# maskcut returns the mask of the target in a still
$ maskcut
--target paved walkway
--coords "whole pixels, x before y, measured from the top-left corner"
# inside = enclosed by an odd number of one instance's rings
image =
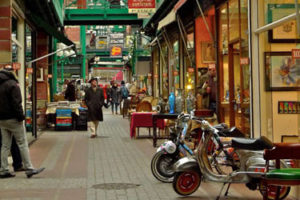
[[[56,200],[97,200],[165,200],[182,199],[189,200],[198,199],[202,200],[215,199],[221,186],[220,184],[210,183],[202,183],[200,188],[193,196],[182,198],[173,191],[172,184],[161,183],[154,178],[151,172],[150,165],[151,158],[156,149],[152,147],[152,140],[146,139],[130,139],[129,134],[129,124],[128,120],[116,115],[105,114],[104,118],[104,122],[100,124],[99,137],[91,139],[86,131],[59,132],[49,131],[44,133],[30,147],[30,151],[33,163],[35,167],[47,167],[44,172],[28,180],[23,172],[18,172],[16,178],[6,179],[0,179],[0,199],[33,200],[47,199]],[[234,185],[230,191],[230,200],[258,200],[262,198],[258,191],[250,191],[243,185]]]

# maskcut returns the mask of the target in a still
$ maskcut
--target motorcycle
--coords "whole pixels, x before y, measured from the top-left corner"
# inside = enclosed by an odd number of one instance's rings
[[[264,149],[269,149],[273,148],[273,143],[264,137],[258,139],[232,138],[222,141],[222,139],[219,135],[219,131],[212,126],[206,121],[202,119],[197,121],[202,124],[201,125],[203,132],[201,141],[196,150],[194,157],[186,157],[179,160],[174,164],[175,175],[173,182],[173,188],[178,194],[186,196],[195,192],[200,185],[202,180],[223,183],[223,186],[217,198],[219,199],[225,185],[228,184],[225,196],[227,196],[231,183],[244,183],[251,190],[259,189],[262,194],[266,190],[261,182],[262,179],[265,174],[264,172],[266,165],[263,155]],[[280,199],[284,199],[289,193],[291,187],[281,187],[280,194]],[[275,199],[275,193],[276,187],[268,189],[268,199]],[[289,167],[285,161],[281,163],[283,167]],[[274,168],[274,163],[270,163],[270,166]]]
[[[175,172],[173,169],[173,164],[181,158],[186,156],[190,156],[194,154],[193,151],[185,142],[189,130],[189,123],[192,118],[192,115],[186,114],[180,114],[177,119],[176,123],[175,128],[170,130],[171,139],[163,143],[157,150],[151,161],[151,170],[154,177],[160,181],[168,183],[172,182],[174,177]],[[213,127],[219,130],[221,134],[228,136],[234,134],[240,137],[244,135],[235,128],[230,129],[224,124],[218,124]],[[197,131],[193,130],[189,135],[189,139],[197,137]]]

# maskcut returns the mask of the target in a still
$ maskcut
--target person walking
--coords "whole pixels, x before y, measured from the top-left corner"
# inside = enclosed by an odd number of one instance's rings
[[[12,137],[12,142],[10,152],[11,150],[11,156],[13,161],[12,165],[15,172],[22,171],[24,171],[24,166],[23,168],[22,160],[19,148],[18,147],[16,141],[14,137]],[[2,143],[1,128],[0,131],[0,149],[1,149]],[[0,168],[1,166],[1,158],[0,160]],[[0,152],[0,159],[1,157],[1,151]]]
[[[91,133],[90,137],[94,139],[97,135],[97,133],[99,122],[99,121],[103,121],[103,115],[102,108],[104,104],[104,98],[103,89],[99,87],[98,88],[97,79],[95,78],[90,79],[91,87],[86,90],[84,101],[88,108],[88,126]]]
[[[25,131],[24,120],[25,118],[22,106],[22,98],[20,89],[17,78],[15,76],[11,71],[13,67],[9,66],[7,68],[0,71],[0,124],[2,140],[1,153],[1,159],[0,178],[8,178],[13,177],[16,175],[9,171],[8,162],[8,157],[11,147],[12,137],[14,137],[19,148],[21,155],[27,178],[30,178],[34,175],[38,174],[46,168],[35,169],[31,162],[26,134]]]
[[[125,82],[123,79],[121,82],[121,87],[120,89],[121,95],[120,110],[124,111],[123,112],[123,117],[125,112],[126,114],[127,112],[128,107],[127,104],[128,106],[127,100],[129,96],[129,91],[127,87],[125,86]]]
[[[121,93],[119,88],[118,87],[117,83],[113,83],[113,84],[110,90],[110,100],[112,108],[112,113],[113,115],[115,111],[115,114],[118,114],[118,107],[120,103],[121,99]]]

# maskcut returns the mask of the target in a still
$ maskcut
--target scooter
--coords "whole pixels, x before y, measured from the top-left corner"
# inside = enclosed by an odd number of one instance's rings
[[[173,187],[176,192],[181,195],[190,195],[198,189],[202,180],[223,183],[223,186],[217,198],[219,199],[225,185],[229,184],[224,196],[227,196],[231,183],[245,183],[248,188],[252,190],[259,189],[262,194],[265,190],[265,189],[261,183],[262,178],[265,174],[264,172],[266,165],[263,156],[263,150],[273,148],[273,143],[264,137],[257,139],[235,138],[223,142],[219,136],[219,131],[212,126],[205,120],[199,120],[203,131],[201,142],[198,146],[194,157],[186,157],[181,159],[174,164],[175,175],[173,182]],[[280,199],[284,199],[289,193],[291,187],[282,187],[280,191]],[[271,188],[268,192],[268,199],[275,199],[275,192]],[[214,145],[213,151],[208,151],[212,144]],[[282,162],[282,167],[289,167],[286,163]],[[231,171],[227,172],[230,167]],[[274,163],[270,164],[273,165],[274,168]]]
[[[180,114],[177,119],[176,124],[174,128],[170,130],[171,139],[163,143],[157,150],[151,161],[151,170],[154,177],[160,181],[168,183],[173,182],[175,172],[173,169],[173,164],[181,158],[187,156],[191,156],[194,154],[192,149],[187,145],[185,144],[185,140],[189,130],[189,123],[192,119],[192,115],[188,114]],[[219,124],[214,126],[219,132],[225,136],[231,135],[233,134],[240,137],[244,135],[235,128],[229,130],[226,124]],[[192,133],[189,133],[189,137],[197,137],[198,132],[192,129]]]

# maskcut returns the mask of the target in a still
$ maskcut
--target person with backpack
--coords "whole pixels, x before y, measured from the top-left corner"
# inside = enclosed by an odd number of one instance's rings
[[[127,106],[126,107],[127,103],[126,100],[128,99],[129,95],[129,91],[125,85],[125,81],[122,80],[121,83],[121,103],[120,110],[123,110],[123,115],[124,117],[124,112],[128,111],[126,110]]]

